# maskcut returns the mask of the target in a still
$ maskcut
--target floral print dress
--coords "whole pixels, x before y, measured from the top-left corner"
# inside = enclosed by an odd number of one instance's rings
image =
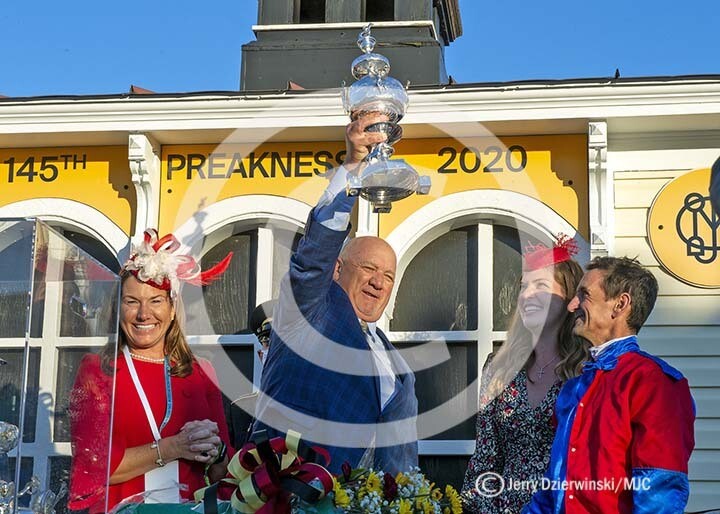
[[[561,385],[560,380],[553,384],[539,405],[532,408],[528,399],[526,370],[521,370],[497,398],[493,400],[478,413],[476,447],[468,465],[462,490],[462,496],[465,512],[484,514],[519,514],[522,508],[530,499],[533,493],[532,484],[539,486],[550,460],[550,451],[555,431],[553,420],[554,407]],[[503,491],[498,475],[504,480],[505,486]],[[476,487],[476,481],[480,487],[480,493]]]

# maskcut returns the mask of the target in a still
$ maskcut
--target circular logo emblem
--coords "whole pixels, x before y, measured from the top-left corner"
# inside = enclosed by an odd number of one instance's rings
[[[654,199],[649,211],[647,231],[651,248],[655,256],[663,267],[679,280],[697,287],[714,288],[720,287],[720,213],[715,212],[710,201],[708,189],[710,178],[710,168],[695,170],[680,176],[665,185]]]

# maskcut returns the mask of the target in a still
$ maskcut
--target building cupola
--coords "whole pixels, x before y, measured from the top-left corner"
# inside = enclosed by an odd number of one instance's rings
[[[376,49],[392,62],[392,75],[403,83],[409,82],[413,85],[445,85],[448,81],[444,58],[444,48],[461,35],[462,31],[458,0],[259,0],[258,25],[253,27],[257,39],[242,46],[241,90],[286,90],[290,81],[307,89],[335,88],[353,81],[350,64],[360,53],[356,44],[358,34],[367,22],[373,22],[372,32],[378,43]]]

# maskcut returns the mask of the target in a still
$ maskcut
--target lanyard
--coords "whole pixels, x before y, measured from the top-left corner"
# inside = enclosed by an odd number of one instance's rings
[[[160,433],[169,421],[172,411],[172,392],[171,388],[169,359],[165,355],[164,364],[164,371],[166,394],[166,410],[164,418],[158,430],[155,419],[149,404],[147,397],[140,381],[127,345],[123,349],[124,356],[131,376],[136,390],[143,406],[149,424],[155,441],[161,439]]]

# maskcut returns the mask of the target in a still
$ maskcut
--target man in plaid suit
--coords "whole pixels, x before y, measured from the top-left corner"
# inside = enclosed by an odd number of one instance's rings
[[[367,116],[349,124],[346,130],[347,155],[344,164],[336,172],[318,204],[309,215],[304,236],[291,258],[289,273],[282,279],[278,305],[274,312],[270,348],[263,371],[254,429],[267,429],[271,436],[280,435],[291,429],[301,433],[304,440],[326,447],[331,455],[330,472],[339,473],[344,461],[355,467],[360,464],[395,473],[417,465],[417,438],[415,425],[417,402],[414,390],[414,375],[402,357],[375,325],[388,303],[395,281],[396,257],[392,248],[383,240],[375,237],[354,238],[343,249],[343,243],[349,232],[350,213],[357,199],[346,195],[347,172],[357,172],[371,144],[381,142],[385,136],[364,131],[368,125],[379,120],[376,116]]]

